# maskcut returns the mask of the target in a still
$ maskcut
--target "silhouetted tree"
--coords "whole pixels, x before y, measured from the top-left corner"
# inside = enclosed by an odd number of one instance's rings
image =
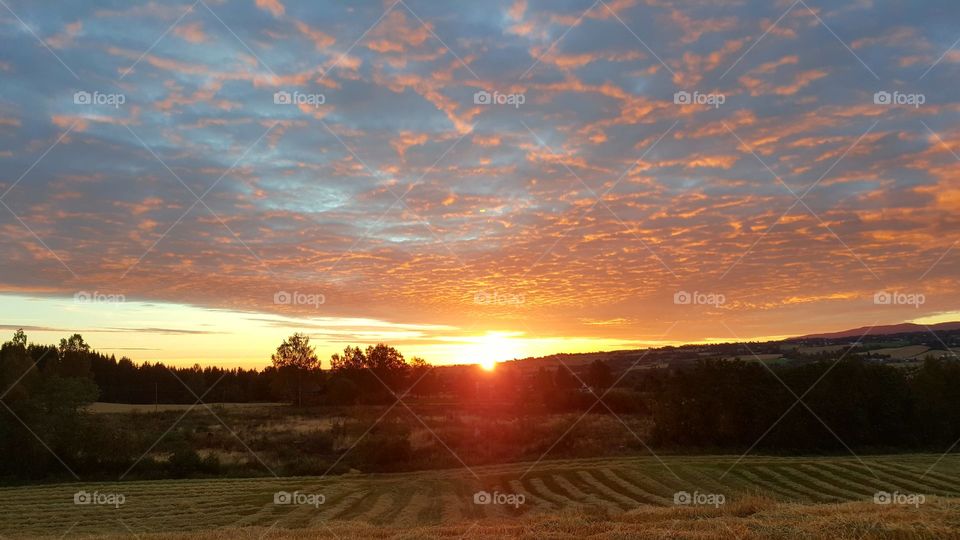
[[[273,367],[277,368],[284,380],[282,384],[288,388],[295,387],[295,402],[298,406],[302,406],[303,400],[303,390],[304,380],[312,370],[319,369],[320,363],[313,348],[309,343],[309,337],[301,333],[296,333],[285,339],[272,356]]]
[[[590,365],[586,381],[598,394],[602,391],[607,389],[614,381],[612,370],[607,363],[600,359],[597,359]]]

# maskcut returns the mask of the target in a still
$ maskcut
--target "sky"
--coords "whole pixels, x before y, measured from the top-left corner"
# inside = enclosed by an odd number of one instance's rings
[[[322,359],[350,344],[385,342],[437,364],[685,343],[767,339],[890,323],[959,320],[960,212],[957,76],[960,72],[960,11],[952,2],[567,0],[294,2],[289,0],[104,1],[46,3],[4,0],[0,10],[0,332],[24,327],[32,341],[49,342],[80,331],[95,348],[142,361],[260,367],[290,332],[307,332]]]

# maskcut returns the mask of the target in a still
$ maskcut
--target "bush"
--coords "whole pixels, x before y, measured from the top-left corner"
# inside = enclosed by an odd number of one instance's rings
[[[205,474],[216,474],[220,468],[220,462],[216,455],[211,454],[203,458],[192,448],[185,446],[181,446],[175,450],[166,463],[166,468],[167,472],[171,477],[178,478],[184,478],[198,473]]]

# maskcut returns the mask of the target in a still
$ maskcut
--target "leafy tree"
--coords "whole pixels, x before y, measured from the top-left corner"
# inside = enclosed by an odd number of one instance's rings
[[[84,377],[89,376],[91,368],[91,348],[84,340],[80,334],[74,334],[68,338],[61,339],[59,347],[59,363],[57,366],[57,371],[60,375],[68,377]]]
[[[22,328],[16,331],[12,340],[12,342],[14,345],[22,347],[24,349],[26,349],[27,343],[27,337]]]
[[[61,355],[68,353],[86,353],[90,352],[90,347],[84,340],[80,334],[74,334],[68,338],[61,339],[59,347]]]
[[[367,360],[365,354],[359,347],[347,346],[344,350],[343,355],[335,354],[331,356],[331,368],[334,371],[349,370],[359,370],[364,369],[367,365]]]
[[[291,390],[295,388],[296,404],[301,407],[303,403],[303,390],[304,380],[310,371],[319,370],[320,362],[316,355],[314,348],[309,344],[309,337],[301,333],[295,333],[283,341],[272,356],[273,366],[277,368],[283,378],[282,385]]]

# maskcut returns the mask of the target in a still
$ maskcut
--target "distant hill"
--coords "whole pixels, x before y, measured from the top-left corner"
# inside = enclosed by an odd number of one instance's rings
[[[960,330],[960,322],[948,322],[928,325],[908,323],[870,327],[864,327],[838,332],[815,334],[792,338],[796,340],[813,339],[827,339],[858,338],[866,335],[871,336],[926,332],[930,330],[937,331],[945,331]]]

